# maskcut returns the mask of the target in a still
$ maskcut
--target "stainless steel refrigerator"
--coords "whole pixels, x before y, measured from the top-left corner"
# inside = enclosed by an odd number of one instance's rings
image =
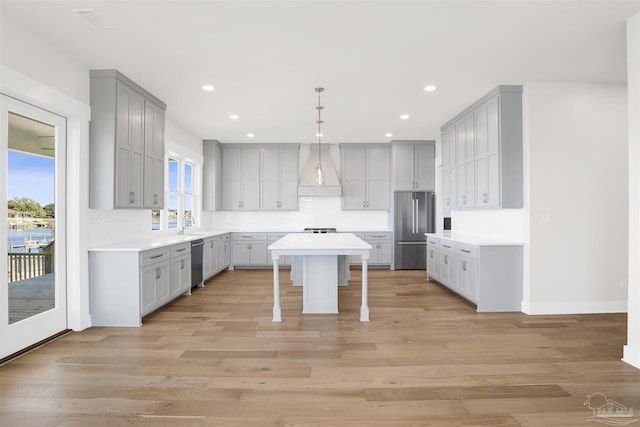
[[[434,232],[435,228],[434,215],[434,192],[415,192],[407,191],[405,192],[395,192],[394,201],[394,236],[395,258],[395,269],[426,269],[426,238],[425,233]]]

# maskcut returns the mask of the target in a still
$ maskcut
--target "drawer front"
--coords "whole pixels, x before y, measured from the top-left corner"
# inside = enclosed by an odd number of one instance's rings
[[[388,239],[388,240],[392,239],[392,233],[390,232],[368,232],[364,234],[366,235],[365,236],[364,240],[369,240]]]
[[[142,267],[164,261],[169,259],[171,251],[169,247],[165,247],[152,250],[144,251],[140,253],[140,267]]]
[[[171,256],[174,257],[182,255],[189,254],[191,251],[191,243],[182,243],[180,244],[172,245],[171,248]]]
[[[455,246],[456,246],[456,252],[459,256],[473,259],[477,259],[478,253],[478,247],[469,244],[457,242]]]
[[[457,243],[447,240],[442,240],[440,243],[440,248],[443,252],[454,253],[456,252],[456,247]]]
[[[233,238],[234,241],[254,241],[267,240],[267,233],[234,233]]]
[[[437,249],[440,247],[440,240],[437,238],[429,236],[428,238],[427,236],[427,245],[432,248]]]

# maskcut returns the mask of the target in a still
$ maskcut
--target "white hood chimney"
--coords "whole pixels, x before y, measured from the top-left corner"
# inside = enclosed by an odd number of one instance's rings
[[[310,152],[304,167],[298,190],[298,196],[342,196],[342,190],[340,181],[329,150],[329,145],[320,146],[321,161],[324,173],[325,184],[319,187],[315,182],[316,172],[316,168],[318,164],[318,145],[310,145]]]

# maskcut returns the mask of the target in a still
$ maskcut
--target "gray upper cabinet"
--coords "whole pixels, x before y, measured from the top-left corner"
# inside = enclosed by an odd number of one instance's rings
[[[394,190],[399,191],[435,191],[435,141],[393,141],[392,145],[394,186]]]
[[[447,123],[442,128],[442,159],[443,203],[444,209],[487,208],[521,208],[523,204],[523,159],[522,136],[522,86],[498,86]]]
[[[222,151],[223,168],[222,169],[222,210],[252,211],[259,210],[260,204],[260,149],[254,146],[240,147],[236,145],[230,146],[224,145]]]
[[[270,146],[260,149],[260,156],[261,165],[260,172],[260,183],[261,187],[260,196],[260,210],[297,210],[298,206],[298,200],[297,196],[298,182],[299,144],[294,146]]]
[[[90,141],[90,207],[96,209],[131,208],[162,208],[164,196],[164,112],[167,105],[115,70],[91,70],[90,75],[90,93],[91,112]]]
[[[144,151],[145,155],[144,172],[144,182],[143,186],[144,194],[144,207],[152,209],[162,209],[164,205],[164,183],[165,157],[164,130],[165,116],[164,109],[160,106],[148,100],[145,103],[145,111],[144,122],[145,126],[144,139]]]
[[[222,151],[220,143],[215,140],[203,140],[203,155],[204,159],[203,170],[203,191],[202,208],[206,211],[213,211],[221,209],[222,179]]]
[[[388,144],[340,144],[341,160],[341,173],[343,189],[342,202],[342,210],[389,210],[390,189],[389,183],[390,171],[390,152]]]

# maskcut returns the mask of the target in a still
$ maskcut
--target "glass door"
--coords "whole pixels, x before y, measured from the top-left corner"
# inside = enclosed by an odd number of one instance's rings
[[[67,329],[66,285],[65,198],[66,119],[62,117],[4,95],[0,95],[0,184],[0,215],[5,223],[0,229],[0,242],[5,245],[4,258],[0,263],[0,358],[10,355]]]

